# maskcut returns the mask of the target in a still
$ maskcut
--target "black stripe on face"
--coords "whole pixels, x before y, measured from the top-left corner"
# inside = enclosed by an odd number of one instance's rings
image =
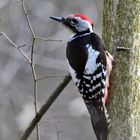
[[[68,17],[68,19],[67,17],[63,23],[64,25],[74,32],[76,32],[77,34],[78,30],[77,32],[75,25],[79,22],[77,20],[71,17]]]

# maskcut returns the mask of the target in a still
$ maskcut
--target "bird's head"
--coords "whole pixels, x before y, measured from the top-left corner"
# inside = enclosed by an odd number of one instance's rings
[[[66,17],[61,17],[51,16],[50,18],[61,23],[67,27],[68,28],[75,33],[78,33],[87,31],[91,32],[93,31],[93,27],[94,25],[93,21],[88,18],[87,16],[80,14],[72,14]]]

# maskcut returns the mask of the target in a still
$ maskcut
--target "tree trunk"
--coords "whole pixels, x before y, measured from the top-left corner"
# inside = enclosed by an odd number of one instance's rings
[[[109,140],[140,140],[140,0],[104,0],[103,26],[103,38],[106,49],[107,49],[111,52],[116,45],[119,44],[119,47],[123,47],[130,48],[130,50],[123,51],[119,51],[115,59],[115,63],[111,77],[110,101],[108,109],[112,120],[112,126],[109,131]]]

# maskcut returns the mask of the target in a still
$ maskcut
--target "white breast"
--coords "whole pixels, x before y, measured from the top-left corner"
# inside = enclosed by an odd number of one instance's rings
[[[97,51],[92,48],[92,45],[88,44],[87,43],[86,47],[88,50],[88,57],[84,72],[86,74],[93,74],[97,68],[97,66],[96,61],[100,53],[100,52]]]

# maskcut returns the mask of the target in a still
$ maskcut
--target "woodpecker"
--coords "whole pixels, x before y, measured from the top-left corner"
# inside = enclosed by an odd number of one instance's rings
[[[110,124],[110,118],[106,108],[106,104],[108,96],[109,81],[109,77],[112,69],[112,66],[113,58],[111,54],[105,50],[103,43],[99,36],[93,32],[93,30],[94,22],[86,16],[82,14],[72,14],[65,17],[61,17],[51,16],[50,18],[56,21],[61,23],[66,27],[71,30],[74,34],[69,40],[67,43],[66,52],[66,56],[68,61],[69,71],[76,86],[77,86],[80,93],[83,98],[84,101],[90,115],[93,128],[94,131],[98,140],[107,140],[108,132],[108,128]]]

